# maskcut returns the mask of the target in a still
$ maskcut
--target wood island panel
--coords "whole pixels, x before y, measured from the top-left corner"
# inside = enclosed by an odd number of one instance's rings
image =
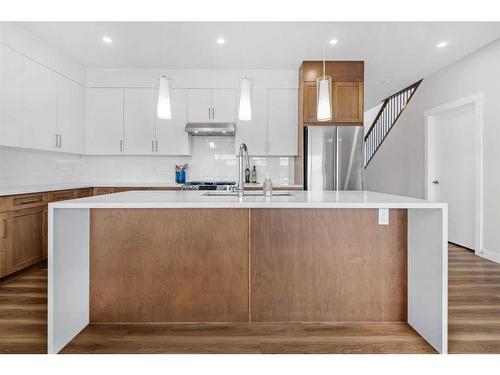
[[[248,244],[249,218],[248,209],[221,209],[91,209],[90,260],[90,322],[248,322]]]
[[[407,318],[407,209],[391,209],[389,225],[378,225],[378,209],[251,209],[251,320],[257,322],[404,322]]]

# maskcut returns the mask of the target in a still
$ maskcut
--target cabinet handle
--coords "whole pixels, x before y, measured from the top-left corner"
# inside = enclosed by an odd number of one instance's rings
[[[120,140],[120,152],[123,152],[123,140]]]
[[[35,203],[42,202],[37,198],[33,198],[31,199],[23,200],[20,202],[18,202],[22,205],[30,204]]]
[[[4,218],[3,221],[3,237],[4,239],[7,238],[7,219]]]
[[[59,148],[62,148],[62,136],[60,133],[59,138]]]
[[[156,142],[156,152],[158,152],[158,140],[156,140],[155,144]]]
[[[215,119],[215,111],[213,106],[212,109],[212,119]]]
[[[54,147],[57,148],[58,148],[58,134],[55,134],[55,143]]]
[[[208,111],[208,118],[211,119],[211,109],[209,106]]]

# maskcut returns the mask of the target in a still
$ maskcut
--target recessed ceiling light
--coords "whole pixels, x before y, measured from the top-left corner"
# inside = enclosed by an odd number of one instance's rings
[[[331,39],[329,42],[330,45],[334,45],[338,43],[338,40],[336,39]]]
[[[448,43],[446,41],[442,41],[438,43],[437,46],[438,48],[442,48],[446,47]]]
[[[113,41],[111,37],[107,36],[103,36],[102,39],[103,42],[107,44],[111,44]]]
[[[216,41],[217,44],[222,45],[226,43],[224,42],[226,42],[224,38],[218,38]]]

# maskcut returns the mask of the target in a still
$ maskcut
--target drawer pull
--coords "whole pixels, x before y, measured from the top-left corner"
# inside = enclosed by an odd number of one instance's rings
[[[36,203],[42,202],[43,198],[41,197],[37,197],[35,198],[30,198],[21,200],[18,202],[16,202],[20,205],[24,205]]]

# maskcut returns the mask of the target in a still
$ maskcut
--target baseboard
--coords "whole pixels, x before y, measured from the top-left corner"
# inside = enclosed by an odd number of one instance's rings
[[[500,253],[496,252],[486,251],[488,250],[483,250],[480,252],[476,252],[476,256],[477,255],[484,258],[489,260],[500,264]]]

